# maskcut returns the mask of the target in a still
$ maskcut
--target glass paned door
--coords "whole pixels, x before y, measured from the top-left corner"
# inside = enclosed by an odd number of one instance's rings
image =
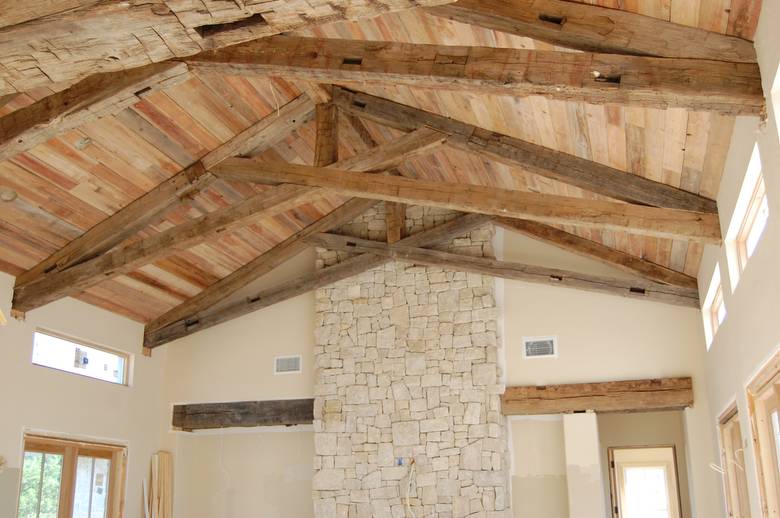
[[[57,518],[58,514],[63,463],[63,455],[39,452],[25,452],[24,456],[18,514],[18,518]]]
[[[111,463],[108,459],[83,456],[78,456],[73,513],[72,518],[107,518],[107,501]]]

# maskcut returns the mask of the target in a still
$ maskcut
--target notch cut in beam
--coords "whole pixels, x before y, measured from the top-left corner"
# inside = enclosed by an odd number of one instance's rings
[[[174,405],[173,409],[172,424],[173,428],[189,431],[241,427],[289,426],[313,424],[314,399],[276,400]]]
[[[698,283],[696,278],[609,247],[599,243],[538,222],[507,218],[496,218],[495,222],[504,228],[553,245],[563,250],[585,257],[599,261],[605,264],[651,281],[696,290],[698,289]]]
[[[314,105],[305,95],[301,95],[215,149],[205,155],[198,161],[157,186],[96,225],[33,267],[18,276],[15,284],[16,288],[43,280],[48,276],[95,257],[99,256],[144,228],[161,220],[166,213],[205,188],[216,178],[206,171],[226,158],[235,155],[256,154],[272,146],[310,119],[314,113]]]
[[[353,115],[404,131],[409,131],[419,127],[429,127],[448,135],[448,145],[469,153],[474,153],[486,159],[495,161],[568,184],[621,201],[661,207],[711,213],[717,213],[717,206],[715,201],[675,187],[572,155],[538,145],[513,137],[375,96],[335,87],[334,100],[344,113]]]
[[[431,14],[464,23],[546,42],[554,45],[591,52],[672,58],[701,59],[748,63],[756,63],[756,53],[752,42],[733,36],[713,32],[623,10],[560,0],[460,0],[455,3],[427,8]]]
[[[224,179],[271,184],[289,183],[327,189],[342,195],[417,205],[425,205],[459,211],[531,220],[554,224],[569,224],[603,229],[620,230],[659,237],[693,240],[708,243],[720,243],[720,229],[717,215],[670,209],[665,209],[597,200],[590,200],[493,188],[476,185],[437,182],[383,175],[367,176],[363,174],[331,168],[321,168],[291,164],[272,164],[250,159],[231,158],[211,169],[214,174]]]
[[[185,80],[188,75],[188,68],[184,63],[164,62],[124,71],[97,74],[90,76],[63,90],[50,95],[0,118],[0,162],[28,150],[60,134],[84,124],[119,112],[135,103],[150,92],[166,88]]]
[[[600,413],[680,410],[693,406],[692,378],[688,377],[607,382],[540,386],[522,386],[508,387],[502,398],[502,414],[507,415],[529,415],[554,414],[593,411]]]
[[[299,277],[271,288],[263,290],[253,296],[214,311],[193,315],[186,319],[178,320],[160,329],[145,333],[145,347],[151,349],[172,341],[244,315],[306,293],[314,289],[357,275],[387,262],[389,258],[371,254],[363,254],[348,259],[338,264]],[[405,238],[399,243],[411,246],[433,246],[453,239],[490,222],[489,218],[481,215],[469,214],[457,218],[448,222]]]
[[[696,308],[700,307],[697,289],[682,288],[641,280],[630,280],[572,272],[563,270],[523,264],[482,257],[476,257],[436,250],[398,245],[389,245],[379,242],[331,234],[317,234],[306,239],[310,244],[333,250],[357,253],[369,253],[383,256],[394,260],[441,267],[507,279],[565,287],[638,299]]]
[[[205,72],[221,74],[270,74],[293,80],[308,80],[332,83],[361,83],[390,84],[498,95],[525,96],[540,95],[559,100],[585,102],[596,104],[614,103],[661,109],[673,107],[716,112],[726,115],[760,115],[765,107],[759,69],[756,64],[599,54],[479,47],[428,45],[401,43],[274,36],[215,51],[208,51],[186,59],[189,65]]]

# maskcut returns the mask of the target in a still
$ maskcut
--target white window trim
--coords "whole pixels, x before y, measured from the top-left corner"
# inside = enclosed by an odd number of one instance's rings
[[[735,291],[744,269],[740,266],[739,251],[737,242],[749,210],[757,184],[762,175],[762,166],[761,155],[758,143],[755,143],[741,185],[739,193],[724,240],[731,293]]]
[[[720,267],[720,263],[716,263],[714,269],[702,307],[702,316],[706,342],[706,349],[709,351],[716,333],[713,332],[712,317],[712,306],[717,292],[719,288],[723,291],[722,286]]]
[[[33,366],[73,375],[78,377],[105,383],[116,386],[123,387],[131,387],[134,368],[134,355],[129,352],[105,346],[97,343],[72,336],[45,328],[37,327],[33,332],[30,350],[30,362]],[[77,345],[81,345],[99,350],[125,358],[125,369],[123,383],[117,383],[79,373],[40,364],[33,361],[34,353],[35,333],[39,333],[70,342]]]

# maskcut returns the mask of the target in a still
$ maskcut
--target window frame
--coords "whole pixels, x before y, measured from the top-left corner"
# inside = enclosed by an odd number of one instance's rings
[[[771,409],[780,410],[780,352],[776,352],[770,361],[765,364],[759,372],[748,384],[746,388],[751,429],[751,439],[753,444],[758,482],[761,510],[764,517],[780,517],[780,474],[778,470],[780,463],[776,453],[777,444],[775,440],[771,422]]]
[[[131,386],[130,376],[132,371],[131,364],[134,357],[130,353],[98,344],[44,328],[36,328],[33,333],[33,337],[30,357],[32,365],[74,375],[96,381],[107,383],[114,386],[127,387]],[[63,369],[53,366],[34,362],[35,352],[35,339],[37,334],[39,334],[66,341],[78,346],[86,347],[100,351],[123,358],[123,371],[121,383],[103,379],[86,374]]]
[[[752,231],[755,224],[762,205],[767,201],[767,195],[765,182],[762,174],[760,174],[756,183],[753,189],[748,206],[741,225],[735,240],[737,261],[740,270],[740,274],[744,271],[747,265],[747,261],[752,257],[752,253],[748,253],[747,244],[748,237]],[[762,235],[764,231],[762,228]]]
[[[58,518],[68,518],[72,517],[76,486],[76,468],[79,456],[83,456],[110,460],[111,464],[107,498],[106,500],[107,518],[124,518],[124,507],[126,483],[127,451],[127,446],[70,439],[32,433],[24,433],[22,459],[27,452],[51,454],[58,454],[63,456],[58,513]],[[19,475],[19,484],[17,495],[16,517],[18,516],[22,486],[24,464]]]
[[[720,264],[718,261],[715,266],[702,307],[702,317],[705,334],[706,348],[709,351],[716,335],[726,318],[728,313],[725,302],[723,286],[720,270]],[[719,318],[719,308],[723,308],[723,319]]]
[[[763,166],[759,144],[755,141],[745,171],[728,228],[724,239],[731,292],[735,291],[752,255],[747,253],[747,238],[750,234],[764,201],[768,204],[765,180],[763,173]],[[761,236],[756,244],[756,250],[760,242]]]
[[[722,482],[724,490],[726,512],[730,518],[751,518],[749,492],[747,484],[747,477],[745,447],[740,420],[740,415],[735,402],[718,417],[718,435],[720,451],[722,475]],[[734,448],[735,432],[739,439],[739,448]],[[733,465],[741,460],[741,472]],[[741,450],[741,459],[738,453]],[[733,463],[729,460],[733,458]]]

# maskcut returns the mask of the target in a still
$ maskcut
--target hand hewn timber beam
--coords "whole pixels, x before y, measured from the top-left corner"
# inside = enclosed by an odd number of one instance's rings
[[[314,165],[324,167],[332,164],[338,161],[339,144],[338,141],[338,132],[337,107],[332,103],[325,103],[323,104],[317,104],[315,120],[316,124],[316,137],[315,142]]]
[[[126,2],[98,1],[68,2],[68,8],[47,7],[36,11],[48,14],[39,18],[33,13],[18,14],[23,2],[4,2],[0,18],[20,21],[0,28],[0,55],[4,58],[0,73],[0,95],[25,91],[59,82],[76,82],[97,71],[111,73],[133,68],[273,35],[342,20],[352,20],[410,8],[446,3],[451,0],[374,0],[370,2],[350,0],[329,0],[326,5],[313,4],[307,0],[285,0],[282,10],[275,2],[218,2],[218,7],[204,8],[200,2],[155,0]]]
[[[294,399],[288,400],[248,401],[238,402],[173,405],[172,427],[188,431],[237,427],[288,426],[312,424],[314,415],[314,399]]]
[[[194,315],[204,311],[301,252],[309,246],[302,239],[313,234],[334,229],[351,221],[376,204],[376,200],[353,199],[305,228],[295,233],[271,249],[205,289],[195,296],[168,311],[151,322],[145,328],[146,342],[158,330],[177,320],[191,320]],[[376,147],[376,142],[369,136],[363,139],[368,151],[337,163],[336,166],[365,171],[390,164],[399,157],[410,157],[412,152],[422,152],[443,142],[439,134],[424,128],[392,143]],[[357,131],[366,131],[360,120],[353,118],[347,122]],[[327,129],[334,120],[329,115],[317,123]],[[316,92],[327,92],[324,88],[311,84],[315,94],[311,99],[316,99]],[[317,139],[333,134],[332,129],[317,133]],[[316,146],[317,150],[326,150],[331,146]],[[326,156],[333,153],[325,151]],[[318,161],[317,152],[314,161]],[[329,140],[332,146],[335,141]]]
[[[186,319],[180,319],[152,332],[145,333],[145,347],[150,349],[255,311],[306,293],[314,289],[348,278],[385,263],[390,258],[369,254],[362,254],[348,259],[338,264],[304,275],[275,287],[263,290],[255,295],[215,311],[195,314]],[[489,218],[479,215],[471,214],[462,216],[451,221],[428,230],[422,231],[399,242],[411,246],[433,246],[453,239],[489,222]]]
[[[275,36],[186,58],[187,63],[201,71],[222,74],[271,74],[295,80],[311,80],[332,83],[377,83],[491,94],[521,96],[540,95],[562,100],[595,103],[616,103],[661,109],[675,107],[719,112],[725,115],[757,115],[763,113],[764,101],[759,69],[756,64],[615,55],[497,48],[427,45],[387,42],[306,38]]]
[[[156,64],[121,72],[97,74],[86,78],[66,89],[52,94],[18,110],[12,112],[0,118],[0,162],[17,154],[28,150],[64,132],[89,122],[117,113],[134,104],[149,92],[166,88],[184,80],[188,74],[187,66],[182,63],[169,62]]]
[[[497,260],[483,257],[475,257],[435,250],[399,245],[389,245],[379,242],[331,234],[317,234],[307,238],[308,243],[328,249],[380,255],[397,260],[482,274],[500,278],[552,285],[678,305],[699,308],[698,290],[691,288],[683,288],[642,280],[629,280],[571,272],[562,270]]]
[[[167,212],[210,184],[215,178],[205,170],[230,156],[260,152],[274,145],[312,117],[315,107],[306,96],[302,95],[205,155],[199,161],[170,178],[124,207],[30,269],[17,277],[16,287],[40,281],[47,275],[61,271],[80,262],[98,256],[148,226],[162,219]]]
[[[386,202],[385,206],[386,214],[387,243],[392,244],[401,240],[404,236],[406,205],[401,203],[390,202]]]
[[[304,238],[317,233],[334,229],[353,220],[377,203],[375,200],[354,199],[347,202],[327,215],[294,234],[248,263],[157,318],[146,325],[144,334],[148,337],[154,335],[156,331],[178,320],[192,320],[193,316],[206,310],[247,285],[254,280],[263,276],[309,247]],[[150,341],[145,339],[145,345],[149,346]]]
[[[513,137],[378,97],[339,88],[334,89],[334,102],[346,113],[405,131],[421,127],[430,127],[448,135],[448,145],[542,176],[573,185],[589,191],[623,201],[661,207],[713,213],[717,213],[717,206],[715,201],[678,188],[572,155],[541,146]]]
[[[284,185],[251,197],[238,204],[218,210],[140,241],[132,243],[64,270],[49,274],[39,281],[15,287],[12,307],[17,314],[25,312],[72,293],[81,291],[111,277],[129,272],[143,265],[180,250],[189,248],[211,237],[246,224],[261,217],[268,217],[286,211],[323,194],[320,189],[302,186]],[[439,133],[425,128],[411,133],[383,146],[339,162],[340,167],[365,171],[393,167],[412,156],[427,152],[444,142],[444,137]]]
[[[691,377],[669,378],[593,383],[539,386],[508,387],[502,397],[502,414],[507,415],[532,415],[580,412],[591,410],[598,413],[679,410],[693,406],[694,401]]]
[[[599,261],[605,264],[652,281],[697,290],[697,279],[685,274],[609,247],[604,245],[538,222],[507,218],[495,218],[495,222],[505,228],[553,245],[563,250],[585,257]]]
[[[756,54],[752,42],[736,37],[713,32],[627,11],[569,1],[555,0],[460,0],[451,4],[432,7],[426,10],[432,14],[465,23],[547,42],[556,45],[591,52],[595,52],[676,58],[702,59],[737,62],[756,62]]]
[[[59,272],[48,275],[43,280],[14,288],[13,310],[23,313],[68,295],[82,291],[112,277],[130,272],[144,265],[181,250],[187,249],[212,237],[245,225],[250,221],[279,214],[316,198],[319,194],[313,190],[293,185],[284,185],[264,191],[235,205],[215,211],[142,240],[127,245]]]
[[[231,158],[211,169],[214,174],[225,179],[272,184],[290,183],[312,187],[325,188],[342,195],[419,205],[426,205],[460,211],[531,220],[555,224],[569,224],[594,228],[628,231],[644,235],[680,239],[687,239],[707,243],[719,243],[721,238],[717,215],[612,202],[524,192],[472,185],[437,182],[383,175],[367,176],[362,174],[330,168],[322,168],[290,164],[262,163],[252,159]]]

